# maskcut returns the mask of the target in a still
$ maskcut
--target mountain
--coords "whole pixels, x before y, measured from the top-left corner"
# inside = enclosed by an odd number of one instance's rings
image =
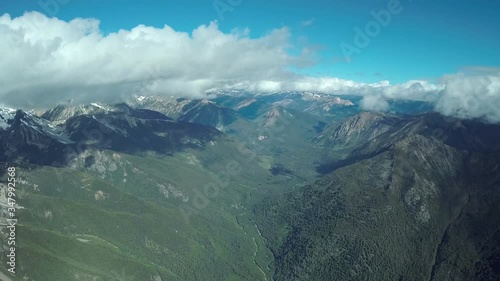
[[[12,119],[13,111],[10,112],[9,126],[4,126],[5,130],[0,133],[0,161],[8,161],[18,159],[31,163],[64,163],[66,147],[73,145],[73,141],[65,134],[64,129],[60,126],[56,126],[45,120],[36,116],[18,109]]]
[[[277,92],[273,93],[253,94],[242,94],[236,97],[220,93],[214,100],[224,106],[234,109],[247,118],[255,118],[260,110],[267,105],[281,106],[293,110],[318,116],[327,117],[331,119],[340,119],[348,115],[352,115],[358,113],[357,107],[353,101],[337,96],[322,93],[302,92]],[[353,99],[359,100],[357,97]]]
[[[188,147],[197,147],[202,148],[217,137],[221,136],[220,132],[209,127],[185,122],[173,121],[163,115],[156,114],[151,118],[147,118],[142,114],[142,118],[131,115],[120,113],[111,113],[109,114],[84,115],[74,117],[67,120],[65,130],[71,140],[78,142],[88,143],[90,134],[90,145],[100,148],[104,148],[127,153],[136,153],[146,151],[153,151],[161,153],[170,153]],[[97,140],[92,140],[93,131],[96,135]]]
[[[316,176],[313,157],[314,153],[306,152],[309,148],[308,143],[326,125],[325,118],[285,107],[277,104],[269,104],[262,102],[254,102],[240,101],[248,96],[232,97],[236,104],[234,108],[225,107],[219,99],[210,100],[200,99],[191,100],[168,97],[149,96],[151,97],[137,97],[129,101],[130,106],[126,104],[110,105],[93,104],[74,106],[59,106],[46,112],[41,116],[55,123],[66,123],[72,140],[78,142],[86,138],[84,134],[73,132],[74,117],[80,116],[76,127],[82,130],[91,131],[96,128],[113,133],[102,120],[91,120],[103,115],[110,116],[123,115],[135,117],[139,116],[139,112],[160,113],[153,110],[159,110],[174,117],[175,122],[186,124],[195,130],[195,124],[205,125],[219,130],[248,145],[260,155],[261,166],[273,171],[277,171],[281,169],[289,171],[288,176],[295,173],[302,178],[311,178]],[[106,143],[100,143],[101,148],[108,148],[123,152],[135,153],[153,147],[155,151],[162,153],[169,153],[164,150],[160,152],[160,147],[153,145],[162,141],[154,140],[158,136],[144,137],[144,142],[138,137],[144,134],[138,129],[136,137],[131,137],[122,132],[117,135],[110,134],[107,138]],[[304,155],[308,155],[307,160],[310,164],[311,169],[303,169]],[[128,122],[121,121],[115,127],[119,130]],[[180,146],[173,143],[170,147]],[[127,149],[136,148],[136,152]],[[154,118],[146,115],[146,119]],[[211,135],[208,131],[203,135]],[[112,119],[111,123],[118,121]],[[158,116],[153,119],[163,118]],[[170,137],[176,137],[170,133]],[[110,142],[114,143],[112,148]]]
[[[322,117],[302,112],[277,105],[271,105],[261,109],[258,116],[254,121],[257,125],[256,131],[259,135],[258,140],[262,143],[274,143],[284,148],[290,147],[295,149],[301,146],[309,146],[310,140],[323,130],[326,123]]]
[[[163,154],[167,154],[190,147],[202,148],[222,135],[219,131],[210,127],[181,121],[174,121],[170,118],[158,112],[142,109],[134,109],[125,104],[118,104],[110,106],[103,106],[95,104],[88,106],[67,107],[59,106],[44,113],[41,118],[21,110],[17,111],[13,119],[9,119],[10,127],[4,126],[6,130],[0,134],[0,145],[3,160],[12,160],[20,158],[29,163],[48,165],[55,163],[59,165],[66,163],[68,155],[75,154],[90,148],[99,149],[108,149],[128,153],[155,152]]]
[[[500,145],[495,140],[500,138],[500,131],[497,125],[484,123],[476,120],[462,120],[443,116],[436,113],[429,113],[405,117],[387,114],[369,112],[356,115],[339,124],[335,124],[326,128],[324,132],[316,137],[314,141],[324,147],[323,163],[318,168],[321,173],[329,172],[337,167],[369,157],[387,149],[400,139],[408,135],[419,134],[437,139],[448,145],[461,149],[479,152],[489,151],[500,149]]]
[[[355,107],[355,104],[350,100],[337,96],[316,92],[318,93],[308,92],[279,92],[275,93],[263,94],[259,97],[267,102],[304,112],[317,115],[332,116],[341,111]]]
[[[90,103],[92,104],[74,105],[58,105],[55,107],[48,110],[41,115],[41,117],[57,124],[62,124],[66,122],[66,120],[72,117],[82,115],[90,115],[98,113],[104,113],[114,111],[116,109],[96,103]]]
[[[158,96],[139,96],[128,100],[127,103],[136,108],[148,109],[160,112],[174,119],[179,118],[184,112],[183,108],[187,105],[193,101],[185,98],[181,98],[166,96],[168,97]]]
[[[228,108],[225,108],[211,101],[204,99],[206,100],[196,100],[191,102],[183,107],[183,114],[177,119],[179,120],[194,123],[205,125],[216,128],[221,131],[225,131],[227,127],[236,121],[241,118],[238,113]]]
[[[317,141],[321,142],[326,146],[332,146],[340,144],[345,145],[360,143],[365,143],[382,134],[392,129],[398,120],[398,117],[379,113],[375,113],[363,112],[346,120],[339,125],[335,124],[329,125],[320,135],[315,138]]]
[[[262,157],[261,165],[271,171],[277,177],[291,178],[295,177],[303,182],[313,179],[318,175],[314,168],[314,163],[322,151],[311,145],[311,139],[318,134],[322,130],[326,123],[322,117],[276,105],[265,105],[255,112],[256,115],[247,126],[248,129],[237,128],[238,134],[242,139]]]
[[[176,120],[206,125],[220,130],[252,148],[260,157],[261,166],[282,176],[289,177],[314,178],[317,174],[314,168],[313,161],[314,153],[310,150],[309,142],[326,124],[326,118],[280,105],[276,100],[264,99],[270,103],[260,100],[263,96],[256,96],[252,98],[245,94],[234,96],[228,96],[220,94],[212,100],[200,99],[189,100],[164,97],[139,97],[130,103],[137,107],[159,110],[167,114],[173,114]],[[308,161],[310,169],[304,169],[304,161]]]
[[[80,280],[256,280],[267,278],[268,270],[260,265],[270,263],[270,256],[261,237],[247,214],[247,207],[255,198],[259,184],[267,182],[272,176],[271,172],[257,164],[253,152],[214,128],[192,123],[173,120],[161,113],[122,105],[101,105],[110,110],[87,112],[64,108],[65,123],[53,110],[54,122],[20,110],[1,115],[7,121],[6,130],[0,133],[2,151],[0,181],[0,220],[4,226],[8,217],[7,166],[16,167],[16,188],[17,218],[23,222],[17,225],[16,236],[19,242],[17,256],[17,276],[4,275],[13,280],[43,280],[57,281]],[[6,266],[2,265],[0,271],[7,274]],[[7,249],[1,248],[3,258]],[[273,188],[273,182],[265,185]]]
[[[361,112],[360,106],[363,98],[355,95],[338,95],[319,92],[297,91],[282,91],[284,92],[261,93],[240,93],[235,96],[233,93],[218,92],[213,100],[224,106],[237,110],[248,105],[253,104],[252,106],[247,108],[248,113],[251,117],[251,108],[257,108],[263,104],[270,104],[277,105],[318,116],[322,116],[332,121],[339,121],[351,116],[355,115]],[[434,111],[432,103],[424,101],[412,101],[393,99],[387,99],[388,107],[388,112],[399,115],[415,115]]]
[[[228,126],[242,118],[238,113],[231,109],[222,106],[212,101],[205,99],[197,99],[193,100],[181,98],[163,97],[156,96],[144,97],[141,96],[130,100],[129,103],[134,107],[153,110],[164,113],[166,115],[175,119],[175,120],[199,124],[209,126],[225,132],[230,132]]]
[[[137,109],[130,106],[125,103],[121,103],[110,105],[104,105],[97,103],[90,103],[92,104],[73,105],[59,105],[44,112],[41,117],[55,124],[64,124],[69,119],[76,116],[81,116],[85,115],[89,116],[97,114],[116,113],[120,113],[139,118],[150,119],[161,119],[170,120],[172,119],[156,111],[144,109]]]
[[[429,112],[422,113],[425,104],[389,102],[395,108],[391,113],[359,112],[360,97],[336,96],[304,92],[284,92],[264,94],[218,92],[209,100],[166,97],[135,97],[132,102],[115,104],[59,105],[38,116],[28,111],[0,108],[0,224],[6,225],[8,216],[8,167],[16,167],[17,238],[19,242],[17,256],[19,273],[11,280],[67,281],[72,280],[365,280],[498,280],[500,193],[500,125],[486,123],[482,120],[463,120]],[[0,280],[6,272],[6,247],[0,247]]]
[[[7,108],[0,107],[0,132],[3,131],[7,130],[10,126],[15,116],[16,111],[15,109]]]
[[[267,198],[254,207],[257,223],[275,258],[273,267],[275,280],[447,280],[497,280],[500,276],[495,263],[500,253],[499,226],[493,220],[499,215],[500,191],[500,148],[497,143],[487,142],[483,130],[488,128],[492,136],[497,136],[500,126],[448,118],[430,114],[408,118],[370,113],[363,113],[344,122],[329,136],[322,135],[326,145],[336,145],[352,151],[322,178],[311,184],[274,197]]]

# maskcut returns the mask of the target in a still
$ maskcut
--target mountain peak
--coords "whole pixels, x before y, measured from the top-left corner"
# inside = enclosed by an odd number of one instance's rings
[[[15,118],[17,110],[12,108],[4,107],[0,107],[0,130],[5,130],[9,128],[11,124],[10,124]]]
[[[338,143],[347,143],[364,136],[365,140],[369,140],[389,130],[398,119],[396,116],[375,112],[363,112],[361,113],[349,118],[337,127],[332,128],[327,128],[317,139],[321,139],[327,138],[329,142]]]

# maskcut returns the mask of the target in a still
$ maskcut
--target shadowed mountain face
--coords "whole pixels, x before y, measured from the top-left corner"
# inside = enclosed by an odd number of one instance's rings
[[[333,130],[327,130],[316,139],[328,148],[335,148],[344,153],[330,166],[331,171],[315,183],[273,198],[266,199],[254,208],[258,224],[275,257],[275,280],[372,280],[444,280],[445,276],[451,280],[499,280],[496,262],[500,252],[498,236],[500,229],[492,220],[500,215],[498,205],[500,198],[500,154],[498,143],[489,141],[497,136],[500,126],[446,118],[434,114],[405,118],[368,113],[363,113],[349,119]]]
[[[161,112],[168,116],[177,120],[210,126],[224,132],[229,130],[227,127],[242,117],[232,109],[224,107],[212,101],[204,99],[200,100],[191,100],[182,98],[162,97],[140,97],[130,100],[130,104],[135,107],[153,110]]]
[[[91,140],[90,143],[98,148],[104,148],[127,153],[135,153],[143,151],[155,151],[161,153],[171,153],[189,147],[195,147],[202,148],[210,141],[221,135],[220,131],[200,125],[184,122],[172,121],[164,117],[161,119],[145,119],[123,114],[99,114],[91,116],[79,116],[69,119],[66,124],[66,132],[72,141],[78,142],[85,141],[89,138],[89,132],[96,132],[96,136],[97,140]]]
[[[241,117],[234,111],[228,108],[225,108],[211,101],[205,100],[199,101],[193,101],[183,107],[183,114],[177,119],[179,120],[194,123],[206,125],[217,129],[224,132],[227,127],[236,121]]]
[[[187,122],[175,121],[158,112],[141,109],[134,109],[124,104],[120,104],[110,107],[92,105],[89,109],[84,106],[71,108],[59,106],[45,113],[43,119],[18,109],[5,131],[0,133],[0,142],[4,161],[8,161],[20,158],[29,163],[48,165],[65,163],[69,155],[81,153],[87,149],[109,149],[126,153],[155,152],[163,154],[169,154],[187,148],[202,148],[210,142],[221,136],[220,132],[213,128]]]
[[[64,132],[64,128],[53,126],[50,122],[27,113],[21,110],[17,110],[13,118],[9,120],[9,124],[5,131],[0,132],[0,157],[1,161],[12,161],[18,159],[29,162],[51,164],[56,162],[63,163],[67,147],[74,144]]]

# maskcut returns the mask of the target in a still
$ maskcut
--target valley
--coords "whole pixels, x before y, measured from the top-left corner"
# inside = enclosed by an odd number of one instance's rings
[[[464,1],[361,0],[357,1],[220,0],[124,1],[45,0],[0,2],[0,281],[500,281],[500,20],[500,1],[486,0]]]
[[[3,109],[0,113],[5,124],[0,128],[0,141],[3,191],[6,181],[6,167],[14,165],[18,168],[18,207],[19,273],[11,280],[276,280],[443,280],[445,275],[452,280],[495,280],[499,240],[495,217],[499,212],[500,193],[498,181],[500,126],[444,117],[420,106],[392,103],[394,113],[360,112],[358,100],[305,92],[260,94],[219,94],[212,100],[192,100],[169,97],[132,97],[127,103],[111,104],[59,105],[39,115],[21,110]],[[474,228],[483,223],[492,227]],[[2,221],[7,217],[2,206]]]

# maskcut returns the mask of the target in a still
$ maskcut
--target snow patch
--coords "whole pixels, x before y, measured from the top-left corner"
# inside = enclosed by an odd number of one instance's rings
[[[10,126],[8,123],[8,121],[13,120],[15,116],[16,112],[16,110],[11,108],[1,107],[0,108],[0,129],[7,130]]]
[[[99,108],[104,110],[109,111],[107,108],[103,106],[96,103],[91,103],[92,106]]]

